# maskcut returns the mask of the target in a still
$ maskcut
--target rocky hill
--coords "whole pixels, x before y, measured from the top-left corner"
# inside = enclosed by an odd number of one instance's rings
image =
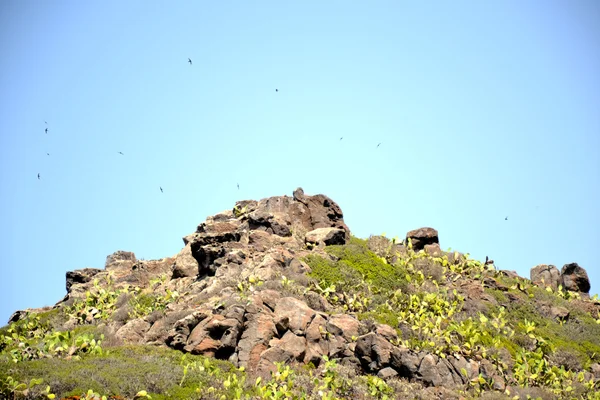
[[[590,283],[585,270],[573,262],[559,269],[548,264],[534,267],[528,280],[513,272],[497,270],[492,260],[477,261],[462,253],[440,250],[438,232],[430,227],[411,231],[401,240],[375,236],[363,240],[352,236],[339,206],[325,195],[307,195],[299,188],[292,195],[236,202],[234,208],[210,217],[183,239],[185,247],[175,256],[158,260],[138,260],[132,252],[119,251],[107,257],[105,269],[86,268],[66,273],[66,296],[54,306],[15,312],[0,333],[0,398],[228,399],[393,399],[474,398],[503,399],[600,398],[600,301],[589,296]]]

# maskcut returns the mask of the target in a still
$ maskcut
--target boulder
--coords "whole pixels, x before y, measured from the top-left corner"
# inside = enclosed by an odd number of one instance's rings
[[[96,274],[102,272],[102,270],[94,268],[85,268],[66,272],[66,287],[67,293],[69,293],[73,284],[81,284],[89,282],[93,279]]]
[[[292,297],[286,297],[279,300],[274,311],[274,321],[278,331],[283,334],[285,331],[289,330],[298,335],[304,335],[309,324],[313,318],[316,312],[310,308],[302,301]]]
[[[180,252],[175,258],[175,262],[173,266],[172,277],[170,278],[175,279],[187,277],[195,277],[199,274],[198,264],[197,260],[193,257],[190,244],[187,244]]]
[[[432,228],[428,227],[425,227],[410,231],[406,234],[406,241],[408,245],[408,239],[411,240],[414,251],[418,251],[424,249],[426,245],[437,244],[439,245],[438,231]]]
[[[580,267],[577,263],[572,263],[562,266],[561,275],[564,289],[571,291],[589,294],[590,288],[591,287],[588,275],[584,268]]]
[[[534,267],[530,270],[530,278],[532,282],[538,286],[543,287],[550,287],[554,290],[558,289],[559,284],[561,284],[561,279],[559,270],[553,265],[540,264]]]
[[[355,318],[349,315],[343,314],[339,314],[337,315],[332,315],[327,322],[326,326],[326,330],[332,334],[336,336],[341,336],[349,342],[351,341],[353,336],[357,337],[359,333],[359,321]]]
[[[115,269],[130,269],[137,261],[134,253],[125,251],[118,251],[106,257],[105,268],[106,270]]]
[[[138,344],[143,342],[144,337],[146,333],[150,328],[150,324],[142,319],[138,318],[130,321],[125,324],[125,325],[118,329],[115,335],[118,338],[129,344]]]
[[[366,370],[373,372],[390,365],[391,355],[394,347],[383,337],[372,332],[359,337],[356,342],[355,354],[359,359]]]
[[[309,232],[305,235],[305,241],[309,243],[318,244],[322,243],[326,245],[342,245],[346,243],[346,233],[343,229],[333,228],[318,228],[313,230]]]

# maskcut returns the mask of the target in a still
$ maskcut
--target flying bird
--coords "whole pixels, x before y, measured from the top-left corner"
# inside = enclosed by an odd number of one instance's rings
[[[40,178],[40,173],[38,173],[37,175],[38,181]]]
[[[276,92],[278,92],[278,89],[276,87]]]
[[[340,137],[339,141],[340,139],[340,142],[343,138],[344,137]]]
[[[188,59],[188,63],[191,65],[192,65],[192,61],[189,57]]]
[[[51,154],[47,153],[48,156]]]
[[[378,148],[381,144],[382,143],[377,143],[379,144],[375,147]]]
[[[45,128],[45,132],[47,135],[48,131],[48,128]]]
[[[239,190],[239,182],[237,185],[237,189]]]
[[[125,155],[123,153],[119,151],[118,153],[122,155]]]
[[[46,125],[47,125],[47,121],[44,121]]]
[[[506,215],[505,220],[508,220],[508,216],[507,217]]]
[[[163,189],[161,186],[160,189],[161,193],[163,193]]]

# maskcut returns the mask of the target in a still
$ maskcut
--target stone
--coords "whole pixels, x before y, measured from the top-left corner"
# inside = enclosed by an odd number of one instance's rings
[[[543,288],[550,287],[554,290],[558,289],[559,284],[561,284],[561,279],[559,270],[553,265],[540,264],[534,267],[530,271],[530,279],[534,284]]]
[[[305,242],[315,244],[334,245],[342,245],[346,243],[345,235],[346,233],[343,229],[331,228],[318,228],[306,233],[305,238]]]
[[[351,341],[353,336],[357,337],[359,333],[359,321],[350,315],[342,314],[331,316],[327,322],[326,326],[326,330],[334,335],[343,337],[347,342]]]
[[[392,378],[398,376],[398,372],[396,372],[393,368],[389,367],[387,367],[380,370],[377,375],[379,378],[386,379]]]
[[[425,227],[410,231],[406,235],[406,242],[408,245],[408,240],[411,240],[414,251],[418,251],[424,249],[426,245],[435,244],[439,244],[438,230],[429,227]]]
[[[591,287],[588,275],[584,268],[580,267],[577,263],[572,263],[562,266],[561,275],[564,289],[571,291],[589,294],[590,288]]]
[[[120,328],[116,332],[115,336],[120,339],[124,342],[130,344],[137,344],[142,343],[145,334],[150,328],[150,324],[142,319],[138,318],[130,321]]]
[[[304,335],[307,327],[315,315],[315,311],[311,309],[302,301],[292,297],[286,297],[279,300],[275,308],[274,313],[275,314],[274,321],[279,332],[285,332],[287,329],[298,335]]]
[[[83,284],[92,281],[95,275],[103,271],[95,268],[85,268],[66,272],[66,289],[67,293],[69,293],[73,284]]]
[[[198,264],[197,260],[193,257],[190,244],[187,244],[175,257],[171,279],[175,279],[187,277],[196,277],[199,272]]]

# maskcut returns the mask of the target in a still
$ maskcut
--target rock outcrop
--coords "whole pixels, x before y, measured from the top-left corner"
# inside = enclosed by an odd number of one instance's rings
[[[304,275],[312,269],[303,260],[306,255],[319,254],[328,262],[337,258],[323,250],[325,246],[348,244],[351,237],[340,207],[326,195],[306,195],[300,187],[290,196],[280,196],[263,199],[238,201],[233,208],[209,217],[197,227],[195,232],[183,238],[184,248],[174,257],[150,261],[138,260],[133,252],[118,251],[107,257],[104,270],[89,268],[66,272],[67,297],[56,306],[68,305],[85,296],[97,280],[125,290],[115,305],[117,318],[107,324],[117,339],[125,343],[157,345],[229,361],[255,375],[267,377],[275,370],[275,362],[320,364],[325,355],[352,369],[376,375],[384,379],[399,377],[433,387],[464,387],[477,379],[487,379],[499,391],[506,390],[505,378],[489,360],[474,352],[465,353],[468,359],[458,351],[446,354],[408,348],[403,334],[417,329],[400,318],[391,326],[358,317],[367,310],[366,301],[344,313],[332,313],[335,304],[345,293],[333,300],[326,288],[315,285],[295,291],[285,286],[289,279],[309,279]],[[487,264],[471,279],[460,280],[462,271],[452,280],[441,282],[442,270],[465,262],[465,256],[459,252],[447,253],[440,250],[438,232],[432,228],[420,228],[407,233],[405,242],[397,243],[384,237],[371,237],[366,246],[376,254],[368,253],[383,268],[394,264],[399,256],[408,254],[408,240],[419,255],[433,255],[438,261],[423,257],[412,259],[410,267],[420,273],[423,291],[448,283],[453,302],[460,298],[466,314],[474,315],[519,299],[510,289],[504,279],[515,279],[517,274],[507,271],[485,275]],[[531,269],[531,282],[541,286],[549,286],[555,291],[561,283],[566,290],[589,294],[590,284],[586,271],[575,263],[563,266],[561,274],[553,265],[539,265]],[[160,284],[167,295],[179,300],[162,306],[160,314],[136,313],[131,301],[131,287],[146,288],[150,293]],[[570,319],[570,311],[565,307],[542,304],[539,310],[551,318],[563,322]],[[415,297],[412,301],[424,308],[431,306],[425,299]],[[94,323],[95,309],[86,314],[85,322]],[[10,321],[22,319],[25,313],[16,312]],[[387,304],[388,297],[377,300],[382,307]],[[390,293],[402,293],[403,288],[394,287]],[[515,283],[516,290],[527,291]]]

